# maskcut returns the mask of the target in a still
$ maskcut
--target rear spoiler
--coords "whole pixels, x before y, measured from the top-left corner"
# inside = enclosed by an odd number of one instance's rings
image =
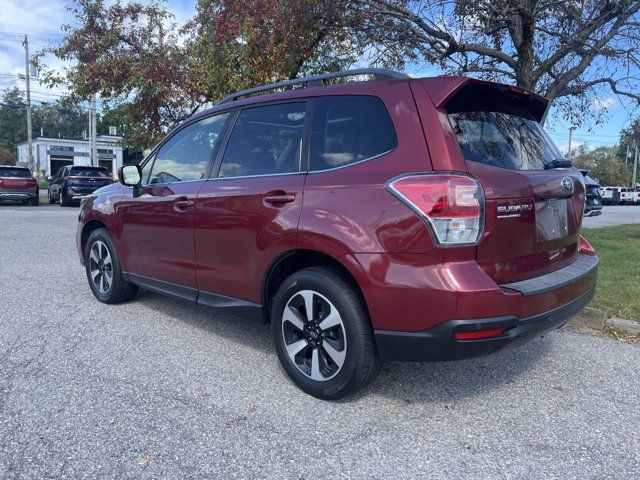
[[[519,109],[527,110],[539,123],[543,119],[549,103],[547,98],[520,87],[456,76],[440,76],[435,78],[421,79],[423,86],[437,108],[442,109],[451,107],[459,111],[464,109],[469,110],[476,108],[487,108],[492,107],[503,108],[507,105],[511,105]]]

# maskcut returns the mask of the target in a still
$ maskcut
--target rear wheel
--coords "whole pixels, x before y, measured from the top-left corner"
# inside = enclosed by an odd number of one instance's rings
[[[48,203],[51,204],[55,204],[56,202],[55,198],[51,195],[51,193],[50,189],[48,189],[47,194]]]
[[[39,196],[35,196],[35,197],[31,199],[30,204],[33,206],[39,206]]]
[[[85,250],[85,268],[90,287],[95,297],[103,303],[112,304],[127,301],[133,298],[139,290],[137,286],[125,280],[119,262],[116,250],[110,235],[106,229],[101,228],[93,231],[89,237]]]
[[[62,190],[60,190],[59,195],[59,202],[60,206],[67,206],[68,204],[69,203],[65,200],[65,196],[63,194]]]
[[[328,267],[312,267],[297,272],[285,280],[276,293],[271,318],[273,338],[280,362],[288,375],[297,386],[310,395],[324,399],[337,399],[356,391],[374,378],[379,369],[380,362],[376,349],[370,322],[362,301],[351,284],[336,270]]]

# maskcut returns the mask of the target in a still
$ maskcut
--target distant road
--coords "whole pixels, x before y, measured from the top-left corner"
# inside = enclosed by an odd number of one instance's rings
[[[583,221],[583,228],[599,228],[627,224],[636,224],[640,223],[640,205],[629,205],[625,206],[604,206],[602,215],[595,217],[585,217]]]

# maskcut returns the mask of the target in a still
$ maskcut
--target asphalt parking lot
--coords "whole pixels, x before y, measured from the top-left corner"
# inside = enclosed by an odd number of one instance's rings
[[[585,217],[583,220],[583,228],[598,228],[626,224],[635,224],[640,223],[640,206],[636,205],[625,205],[621,206],[604,206],[602,215],[594,217]]]
[[[0,479],[27,478],[470,478],[622,479],[640,477],[640,353],[639,346],[569,330],[556,331],[517,350],[467,362],[432,364],[386,364],[377,380],[357,397],[338,402],[322,402],[303,394],[289,382],[278,366],[266,325],[218,314],[204,308],[143,291],[131,304],[104,306],[93,299],[75,251],[74,238],[77,208],[0,206]]]

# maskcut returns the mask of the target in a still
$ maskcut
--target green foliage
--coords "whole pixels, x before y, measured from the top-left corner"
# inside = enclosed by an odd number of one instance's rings
[[[2,147],[0,147],[0,165],[15,165],[15,157],[12,152],[12,151],[6,148]]]
[[[9,152],[10,158],[4,161],[15,163],[16,151],[16,144],[26,138],[26,106],[22,92],[17,88],[12,88],[4,91],[0,99],[0,149],[5,151],[4,156],[6,157],[6,151]]]
[[[61,46],[48,50],[61,59],[75,63],[62,76],[51,71],[44,74],[45,80],[51,85],[68,84],[77,98],[86,99],[98,92],[105,101],[117,104],[127,104],[115,114],[130,126],[135,125],[127,134],[132,145],[146,147],[153,145],[172,127],[197,110],[214,102],[234,91],[258,84],[294,77],[299,74],[341,69],[361,59],[366,39],[360,28],[361,14],[346,0],[198,0],[194,18],[180,28],[173,22],[174,18],[162,3],[153,2],[146,4],[122,1],[109,4],[103,0],[77,0],[71,9],[75,19],[73,25],[64,26],[65,37]],[[385,56],[395,63],[401,63],[400,57]],[[384,65],[383,57],[374,60]],[[38,62],[43,69],[41,55]]]
[[[599,181],[602,186],[626,186],[630,185],[631,179],[631,173],[627,165],[618,156],[619,146],[604,147],[605,146],[590,150],[582,144],[576,151],[573,157],[573,162],[576,167],[589,170],[589,176]]]
[[[636,253],[640,251],[640,225],[624,225],[620,226],[588,230],[584,230],[583,234],[596,250],[601,260],[598,273],[598,285],[592,306],[604,310],[610,315],[640,321],[640,295],[638,295],[638,285],[640,281],[640,256]]]

